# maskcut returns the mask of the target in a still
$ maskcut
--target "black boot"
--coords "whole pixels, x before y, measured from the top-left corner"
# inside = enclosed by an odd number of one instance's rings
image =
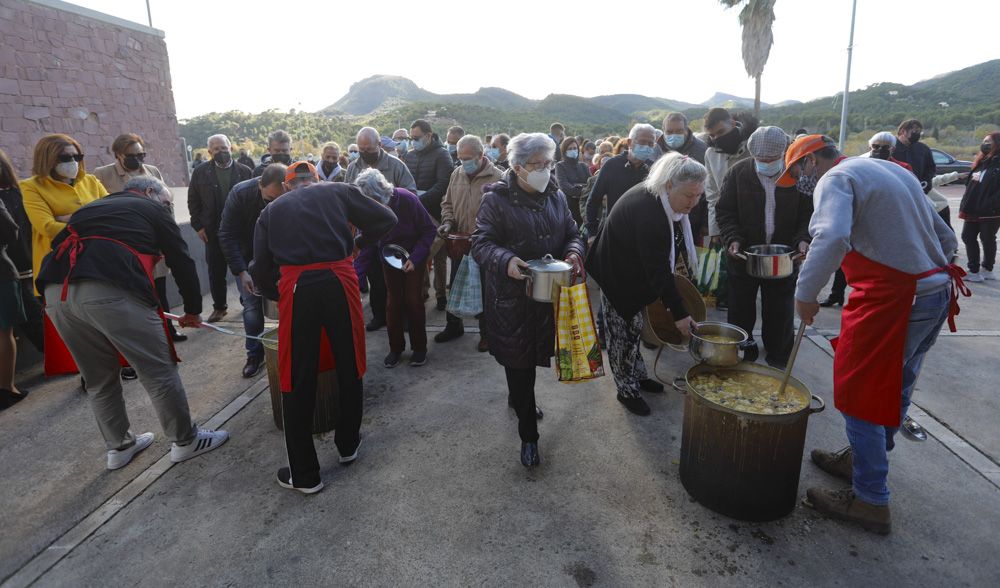
[[[827,297],[827,299],[820,303],[820,306],[826,308],[836,306],[843,306],[844,302],[844,298],[843,295],[837,296],[832,294]]]
[[[523,442],[521,450],[521,463],[526,467],[532,467],[540,464],[540,457],[537,442],[531,443]]]
[[[448,321],[444,330],[441,332],[435,335],[434,340],[437,343],[442,343],[450,341],[464,335],[464,326],[461,321]]]

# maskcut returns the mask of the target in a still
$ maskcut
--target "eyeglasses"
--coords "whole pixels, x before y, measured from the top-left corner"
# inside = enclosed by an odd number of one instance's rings
[[[550,170],[554,168],[554,162],[550,161],[539,163],[525,163],[524,168],[530,171],[534,171],[543,170],[547,169]]]
[[[73,155],[65,154],[60,154],[57,158],[58,162],[62,163],[66,163],[72,161],[81,162],[84,158],[83,154],[78,153]]]

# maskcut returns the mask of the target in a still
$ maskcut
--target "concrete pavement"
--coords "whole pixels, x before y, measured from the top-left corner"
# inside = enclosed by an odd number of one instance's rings
[[[516,420],[506,407],[503,371],[488,354],[475,353],[475,333],[446,344],[431,344],[427,366],[381,368],[388,345],[384,331],[369,335],[362,456],[351,468],[338,466],[331,434],[316,438],[326,490],[309,498],[277,487],[273,473],[284,462],[282,437],[272,424],[267,390],[240,376],[242,341],[200,330],[179,347],[182,374],[197,421],[206,422],[236,399],[251,400],[224,424],[233,436],[220,450],[171,468],[154,465],[169,449],[140,384],[125,384],[134,431],[155,431],[158,441],[126,468],[112,473],[104,469],[104,447],[76,378],[59,378],[34,385],[30,398],[0,415],[0,489],[8,499],[0,519],[0,583],[43,586],[170,585],[516,585],[589,586],[876,585],[914,578],[926,585],[994,586],[999,576],[1000,487],[954,451],[955,437],[996,466],[1000,452],[995,426],[998,409],[992,375],[1000,341],[997,335],[944,336],[931,352],[915,400],[953,434],[921,444],[901,440],[891,456],[894,534],[882,538],[800,507],[783,520],[761,524],[732,520],[702,508],[685,493],[678,476],[683,398],[675,392],[647,396],[654,414],[635,418],[616,402],[611,376],[586,384],[560,385],[551,370],[539,370],[537,396],[547,415],[540,424],[542,467],[530,472],[519,465]],[[828,402],[827,411],[811,417],[805,450],[844,446],[843,419],[832,407],[831,360],[818,336],[802,348],[794,374]],[[976,297],[962,302],[961,331],[1000,331],[993,315],[1000,286],[975,284]],[[665,380],[681,374],[693,363],[687,354],[666,351],[657,370]],[[799,494],[812,485],[839,486],[804,457]],[[823,310],[821,329],[839,328],[837,310]],[[444,314],[428,310],[431,331],[443,327]],[[238,327],[238,301],[231,299],[230,327]]]

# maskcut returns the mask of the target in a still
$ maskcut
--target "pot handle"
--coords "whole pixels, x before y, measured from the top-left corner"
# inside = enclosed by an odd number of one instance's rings
[[[686,381],[686,377],[680,376],[673,379],[672,385],[673,389],[677,392],[683,394],[687,394]]]
[[[752,339],[748,339],[738,344],[738,350],[743,352],[743,360],[745,360],[746,352],[751,348],[756,346],[756,341]]]
[[[790,260],[794,262],[798,261],[805,258],[805,254],[801,252],[797,252],[790,256]]]
[[[809,410],[810,414],[815,414],[821,412],[825,409],[825,403],[823,399],[812,393],[811,400]],[[819,405],[816,409],[811,407],[812,401],[815,401],[819,403]]]
[[[734,257],[736,257],[745,261],[748,261],[748,256],[743,252],[738,252],[734,254]]]

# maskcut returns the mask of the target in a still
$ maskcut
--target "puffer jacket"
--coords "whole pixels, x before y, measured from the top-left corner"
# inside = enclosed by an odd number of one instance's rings
[[[960,218],[965,220],[976,221],[984,219],[994,219],[1000,217],[1000,158],[993,158],[982,162],[974,168],[967,181],[966,188],[960,206]]]
[[[535,366],[548,367],[554,352],[555,327],[552,304],[537,302],[527,297],[524,282],[507,276],[507,267],[513,256],[528,261],[550,254],[557,259],[563,259],[570,253],[576,253],[583,259],[584,245],[578,234],[565,198],[553,180],[542,194],[528,194],[517,185],[515,174],[508,170],[501,181],[486,187],[472,240],[472,256],[482,269],[484,286],[484,307],[483,328],[491,353],[500,365],[524,370]]]
[[[451,156],[435,133],[429,145],[420,151],[412,150],[407,152],[403,158],[405,164],[414,178],[419,199],[427,210],[435,220],[440,221],[441,215],[441,202],[448,187],[449,181],[454,168]]]
[[[503,178],[503,172],[486,159],[486,165],[471,178],[460,166],[452,172],[447,191],[441,203],[441,220],[442,224],[451,222],[453,233],[471,234],[476,228],[476,219],[483,196],[483,187],[493,184]]]

